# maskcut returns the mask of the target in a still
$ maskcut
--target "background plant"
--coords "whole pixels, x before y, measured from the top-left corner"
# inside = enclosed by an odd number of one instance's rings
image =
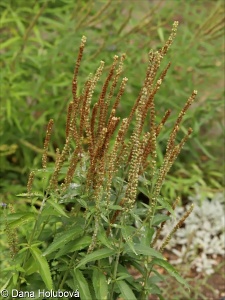
[[[221,57],[223,46],[221,39],[223,26],[224,8],[221,1],[204,1],[205,5],[195,1],[182,2],[178,1],[142,1],[137,5],[137,1],[74,1],[29,1],[18,0],[14,1],[1,1],[1,81],[2,85],[1,92],[2,103],[1,108],[2,119],[1,126],[1,186],[4,199],[12,199],[16,193],[23,191],[29,169],[37,167],[42,153],[43,129],[50,117],[54,119],[58,129],[56,135],[57,145],[49,145],[52,156],[54,149],[63,144],[63,117],[70,94],[69,86],[74,60],[74,52],[82,35],[86,35],[90,42],[82,72],[88,73],[97,68],[98,62],[102,59],[109,63],[114,55],[126,50],[126,75],[134,80],[127,83],[128,98],[119,109],[120,116],[124,117],[132,105],[131,96],[137,97],[145,75],[143,66],[147,61],[147,51],[149,47],[155,47],[164,42],[169,29],[168,24],[173,19],[179,19],[181,33],[169,56],[173,56],[172,76],[168,77],[158,100],[159,107],[173,109],[173,114],[167,124],[168,128],[175,119],[180,100],[188,97],[189,91],[194,89],[193,81],[198,88],[201,96],[194,108],[185,119],[185,125],[194,127],[193,139],[186,143],[184,150],[171,171],[170,180],[163,187],[163,194],[170,198],[175,197],[174,190],[175,185],[183,199],[188,195],[193,184],[197,182],[204,187],[203,192],[212,198],[214,191],[221,190],[222,178],[222,165],[220,159],[222,151],[217,142],[222,136],[222,109],[223,65]],[[166,131],[161,137],[160,147],[156,151],[163,151],[168,136]],[[78,90],[86,80],[82,75]],[[186,127],[181,127],[184,134]],[[27,200],[21,199],[20,204]]]
[[[161,195],[161,189],[168,173],[192,131],[190,127],[180,141],[176,141],[183,118],[198,92],[193,92],[180,112],[170,132],[162,162],[159,166],[157,151],[158,139],[171,112],[167,111],[160,117],[161,121],[157,122],[156,116],[155,97],[165,79],[170,63],[159,72],[162,60],[170,47],[176,34],[178,22],[174,22],[172,32],[162,48],[155,52],[149,51],[149,60],[142,88],[127,117],[120,120],[116,113],[127,82],[126,76],[121,79],[125,55],[115,56],[99,94],[95,91],[104,70],[104,62],[102,61],[94,74],[90,74],[80,92],[78,88],[78,73],[87,37],[82,38],[73,77],[72,86],[73,101],[68,104],[64,146],[56,149],[54,156],[48,149],[53,131],[54,120],[50,119],[47,126],[42,159],[42,169],[30,172],[27,187],[27,193],[19,196],[31,198],[31,207],[29,212],[4,214],[5,227],[14,259],[13,265],[3,269],[6,280],[4,288],[36,292],[38,289],[79,291],[81,299],[116,299],[121,296],[125,299],[147,299],[150,294],[157,294],[163,299],[158,283],[164,279],[157,271],[156,266],[160,266],[183,285],[188,286],[176,270],[165,259],[162,254],[166,246],[174,234],[182,225],[193,209],[193,205],[183,214],[164,239],[158,251],[154,247],[166,222],[173,213],[180,197],[175,200],[172,207]],[[135,280],[127,270],[131,266],[140,272],[141,277]],[[144,204],[137,201],[138,188],[148,199],[148,203]],[[33,189],[36,176],[41,178],[43,191]],[[13,229],[20,227],[21,240],[18,246]],[[64,208],[67,203],[72,207],[67,213]],[[48,164],[48,156],[53,157],[55,162]],[[162,213],[162,209],[167,209],[167,214]],[[129,138],[125,139],[126,134]]]

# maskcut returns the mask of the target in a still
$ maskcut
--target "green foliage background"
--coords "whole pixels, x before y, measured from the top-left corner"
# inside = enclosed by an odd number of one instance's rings
[[[222,134],[223,122],[223,108],[222,95],[224,87],[223,29],[224,7],[222,1],[124,1],[60,0],[50,1],[2,0],[0,4],[1,12],[1,42],[0,46],[1,60],[1,128],[0,132],[1,176],[2,202],[14,200],[15,194],[22,192],[26,189],[27,175],[30,169],[40,167],[42,146],[47,122],[52,117],[55,122],[54,140],[49,149],[60,146],[63,141],[66,110],[71,97],[71,82],[75,60],[82,35],[86,35],[88,40],[79,76],[79,87],[83,84],[90,72],[94,72],[101,59],[110,64],[114,55],[126,52],[127,56],[124,74],[129,79],[126,94],[123,98],[120,110],[122,117],[129,110],[139,91],[145,74],[148,52],[150,48],[157,49],[167,37],[174,20],[178,20],[180,24],[177,37],[167,58],[172,61],[172,66],[157,99],[160,116],[169,107],[173,111],[167,126],[173,122],[183,104],[194,89],[198,89],[198,99],[186,118],[184,127],[191,126],[194,130],[192,137],[187,143],[164,187],[164,192],[169,198],[174,196],[175,190],[184,196],[193,193],[193,188],[200,186],[202,193],[209,195],[222,188],[223,158]],[[159,153],[164,151],[167,131],[160,142]]]

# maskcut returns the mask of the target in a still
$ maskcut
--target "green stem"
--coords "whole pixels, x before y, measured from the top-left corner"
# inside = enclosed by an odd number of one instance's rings
[[[148,271],[148,267],[146,268],[145,266],[145,272],[144,283],[140,297],[141,300],[148,299],[148,295],[146,295],[145,287],[148,286],[148,278],[149,278],[152,271],[153,266],[151,266],[151,267]],[[148,261],[147,266],[149,266],[149,258],[150,260],[149,256],[147,259]]]
[[[60,283],[59,288],[59,289],[63,289],[63,286],[71,269],[74,261],[77,255],[77,250],[72,256],[67,270],[64,272],[62,280],[59,280]]]
[[[123,238],[122,237],[122,233],[120,233],[119,247],[114,266],[113,274],[112,279],[112,283],[110,296],[109,300],[113,300],[114,298],[113,299],[114,293],[114,288],[116,280],[118,267],[119,261],[121,250],[122,242]]]

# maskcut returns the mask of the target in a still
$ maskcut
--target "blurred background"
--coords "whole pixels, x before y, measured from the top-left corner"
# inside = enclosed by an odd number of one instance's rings
[[[161,89],[156,98],[159,119],[169,107],[173,110],[167,126],[173,123],[183,105],[194,89],[198,90],[197,100],[187,115],[181,131],[186,132],[185,128],[192,127],[194,131],[192,137],[187,143],[171,172],[162,192],[171,199],[178,193],[185,199],[189,194],[200,193],[202,197],[212,198],[214,193],[222,190],[224,165],[224,108],[223,104],[224,82],[224,1],[166,1],[162,0],[152,1],[115,0],[107,1],[77,0],[43,0],[2,0],[0,4],[1,12],[1,42],[0,46],[1,60],[1,126],[0,130],[1,188],[2,202],[15,201],[15,195],[26,189],[27,176],[30,170],[40,167],[42,149],[46,125],[49,119],[53,118],[55,122],[54,142],[51,146],[50,151],[64,142],[64,128],[67,105],[71,99],[71,80],[82,34],[87,37],[87,43],[79,75],[79,90],[90,72],[94,72],[99,65],[100,60],[104,60],[109,67],[114,55],[126,54],[124,75],[129,79],[127,89],[120,106],[120,116],[125,117],[139,93],[146,71],[149,50],[161,47],[169,35],[173,21],[179,20],[178,34],[173,45],[164,61],[165,66],[171,60],[172,65]],[[164,147],[169,130],[161,135],[160,144]]]

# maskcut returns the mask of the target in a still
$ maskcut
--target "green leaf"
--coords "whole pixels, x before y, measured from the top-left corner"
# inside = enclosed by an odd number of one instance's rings
[[[29,256],[31,257],[26,262],[24,267],[26,271],[26,275],[28,276],[38,271],[38,266],[36,261],[33,256]]]
[[[88,246],[91,243],[92,239],[90,236],[84,236],[82,237],[77,239],[73,241],[71,241],[61,249],[59,251],[55,256],[55,258],[57,258],[65,254],[79,250],[81,250]]]
[[[52,207],[54,206],[48,205],[48,202],[44,207],[43,212],[42,210],[41,218],[39,220],[42,224],[43,220],[47,220],[45,219],[50,217],[48,216],[51,216],[51,220],[53,220],[54,217],[58,218],[59,221],[61,221],[62,216],[60,216],[58,212]]]
[[[99,231],[98,235],[97,237],[100,242],[105,246],[108,248],[113,249],[113,247],[111,243],[110,245],[110,241],[109,237],[107,237],[105,230],[101,228]]]
[[[127,240],[126,243],[124,251],[126,253],[132,252],[133,253],[136,255],[138,255],[138,254],[135,250],[133,243],[133,241]]]
[[[68,218],[69,218],[63,209],[62,206],[61,206],[57,203],[55,202],[53,196],[51,196],[53,199],[54,200],[48,199],[47,203],[49,203],[59,214]]]
[[[134,242],[133,247],[135,251],[136,255],[143,255],[150,256],[162,259],[163,261],[163,257],[161,253],[148,246],[147,246],[144,244],[135,244]],[[128,253],[131,252],[129,245],[126,245],[124,251]]]
[[[133,278],[132,277],[129,273],[118,272],[120,273],[117,273],[117,279],[118,281],[121,280],[129,278]]]
[[[137,300],[137,299],[129,286],[125,281],[118,281],[116,282],[119,289],[121,293],[123,298],[125,299],[123,300]]]
[[[163,30],[162,26],[161,28],[160,26],[157,30],[159,37],[161,42],[164,43],[165,41]]]
[[[180,283],[182,284],[187,288],[189,288],[189,286],[186,281],[182,278],[174,267],[166,261],[162,259],[156,258],[154,258],[151,263],[153,265],[158,265],[162,267],[172,276]]]
[[[112,210],[122,210],[123,208],[121,206],[117,205],[109,205],[109,209]]]
[[[4,272],[13,270],[14,271],[25,272],[25,269],[23,268],[19,265],[14,265],[4,268]]]
[[[158,197],[157,200],[161,205],[161,206],[171,213],[174,217],[175,215],[174,210],[173,210],[171,205],[163,198],[162,197]]]
[[[135,251],[133,242],[131,238],[130,238],[133,234],[135,229],[133,228],[135,227],[130,226],[127,226],[123,227],[121,231],[122,233],[122,235],[126,242],[129,247],[132,251],[133,252],[137,255],[136,251]]]
[[[35,196],[41,198],[43,198],[43,194],[38,192],[32,192],[31,194],[29,193],[22,193],[15,195],[18,197],[30,197],[28,198],[32,197],[33,198]]]
[[[152,225],[158,225],[165,221],[170,219],[170,217],[164,214],[165,215],[161,214],[157,214],[155,215],[154,216],[152,221]]]
[[[165,281],[165,277],[156,270],[153,269],[152,271],[155,275],[150,277],[149,281],[150,279],[150,283],[152,279],[153,280],[154,280],[154,277],[159,279],[158,280],[157,282],[160,281]],[[156,281],[152,281],[152,282],[156,282]]]
[[[92,299],[89,288],[88,283],[85,278],[82,272],[78,269],[74,269],[73,276],[74,280],[74,284],[79,287],[78,288],[80,295],[81,300],[90,300]]]
[[[49,266],[46,258],[43,256],[41,250],[36,247],[31,247],[30,250],[31,253],[38,266],[39,272],[48,290],[54,289],[53,288],[53,284],[52,280]]]
[[[138,190],[145,196],[149,199],[150,195],[149,197],[150,194],[148,188],[144,187],[140,187],[142,186],[138,187]]]
[[[196,144],[202,151],[206,156],[212,160],[215,160],[215,157],[214,157],[210,154],[206,148],[207,147],[204,147],[202,143],[200,143],[199,139],[195,138],[194,141]]]
[[[115,252],[117,251],[106,248],[104,248],[95,251],[85,256],[87,257],[83,258],[77,266],[76,268],[78,268],[84,265],[89,262],[102,259],[108,257],[112,256],[113,255],[117,253]]]
[[[106,278],[102,271],[96,268],[95,270],[94,268],[92,280],[94,289],[95,291],[96,298],[99,299],[103,300],[107,300],[108,288],[108,286]]]
[[[88,206],[86,201],[81,198],[77,197],[76,200],[81,206],[87,209]]]
[[[8,99],[6,99],[6,106],[7,114],[7,118],[10,123],[11,120],[11,110],[12,112],[11,105],[11,101]]]
[[[13,114],[13,120],[15,123],[20,132],[24,135],[25,134],[24,131],[23,127],[21,125],[20,119],[19,121],[15,114]]]
[[[10,276],[12,277],[9,277],[7,281],[3,284],[4,285],[0,287],[0,289],[1,291],[7,288],[9,284],[11,279],[12,279],[13,275],[12,276],[13,272]]]
[[[0,223],[5,223],[7,219],[8,222],[11,222],[17,220],[25,215],[25,213],[11,213],[13,214],[9,214],[5,217],[0,218]],[[28,212],[27,214],[29,214]]]
[[[0,43],[0,50],[1,50],[10,46],[14,43],[18,41],[19,39],[20,41],[20,37],[17,36],[10,39],[6,39],[8,40],[2,43]]]
[[[153,235],[155,231],[154,228],[149,227],[151,226],[146,226],[145,229],[145,231],[142,238],[141,237],[142,244],[143,242],[146,246],[150,245],[150,244],[152,240]]]
[[[16,24],[16,26],[19,30],[20,35],[23,36],[24,36],[25,32],[25,27],[22,21],[22,19],[20,15],[19,16],[19,11],[17,11],[13,10],[10,6],[9,8],[11,13],[14,19],[14,21]]]
[[[16,220],[9,223],[8,225],[10,229],[16,228],[24,224],[25,223],[29,223],[27,222],[31,221],[35,219],[35,214],[31,213],[27,213],[23,215],[23,216]]]
[[[81,227],[76,227],[71,229],[66,232],[65,232],[58,237],[56,237],[50,246],[44,251],[43,256],[45,256],[51,253],[61,247],[64,247],[66,243],[67,243],[73,239],[77,238],[79,236],[83,233],[83,228]]]

